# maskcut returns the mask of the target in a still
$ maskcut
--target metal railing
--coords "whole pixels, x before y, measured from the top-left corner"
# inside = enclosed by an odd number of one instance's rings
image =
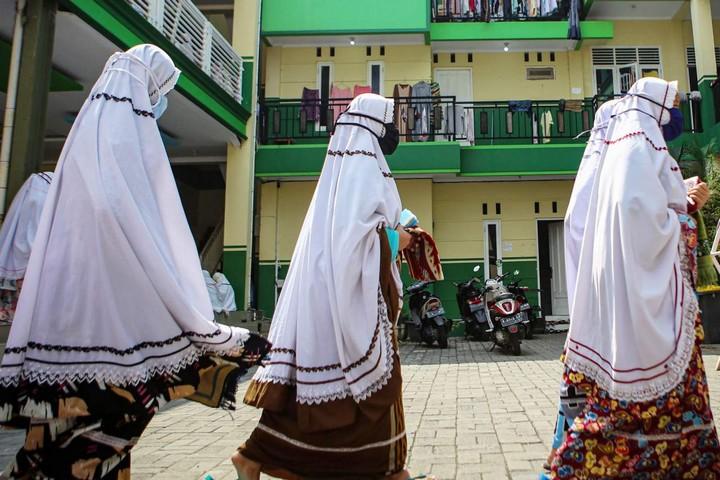
[[[243,60],[233,49],[226,39],[222,36],[194,4],[191,0],[125,0],[141,15],[167,38],[195,64],[199,67],[238,102],[242,101]]]
[[[446,97],[396,98],[395,117],[402,141],[411,142],[434,141],[457,141],[473,145],[562,143],[583,142],[587,139],[581,136],[592,128],[596,110],[611,97],[597,97],[578,100],[491,101],[469,102],[457,102],[455,97]],[[260,141],[264,144],[293,144],[326,142],[338,116],[348,105],[352,99],[334,99],[305,101],[298,99],[280,99],[261,102],[260,119]],[[689,97],[679,106],[683,112],[686,132],[701,132],[698,100]]]
[[[335,98],[331,99],[306,100],[290,99],[269,100],[261,103],[260,127],[262,143],[313,143],[326,141],[332,131],[338,118],[351,102],[352,98]],[[444,140],[456,140],[457,128],[452,113],[457,105],[455,97],[403,97],[395,99],[395,117],[403,120],[397,122],[401,140],[418,142]]]

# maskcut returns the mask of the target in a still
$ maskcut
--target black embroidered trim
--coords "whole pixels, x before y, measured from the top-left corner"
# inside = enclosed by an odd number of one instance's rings
[[[281,361],[274,361],[270,360],[267,365],[279,364],[294,367],[297,371],[314,373],[341,369],[341,364],[332,364],[323,366],[309,367],[302,366],[292,363]],[[380,321],[378,320],[371,342],[364,356],[352,364],[347,367],[342,369],[343,373],[347,373],[353,369],[358,367],[369,360],[372,353],[378,341],[380,330]],[[284,348],[272,348],[269,353],[283,353],[295,356],[295,350]]]
[[[381,171],[383,177],[388,178],[393,178],[393,174],[388,172]]]
[[[377,158],[376,154],[373,152],[362,150],[352,150],[354,151],[346,150],[345,151],[339,150],[335,151],[329,150],[328,153],[329,156],[336,156],[343,155],[350,156],[361,155],[365,155],[373,158]]]
[[[124,102],[130,103],[133,111],[136,115],[146,117],[155,118],[155,115],[151,112],[144,110],[135,108],[132,99],[129,97],[118,97],[114,95],[106,93],[97,93],[90,96],[91,101],[102,98],[107,101]]]
[[[52,351],[69,352],[73,351],[86,353],[95,352],[105,352],[120,356],[129,355],[143,349],[150,348],[158,348],[170,345],[179,341],[187,337],[210,338],[216,337],[222,333],[221,329],[217,329],[214,333],[202,334],[194,332],[184,332],[176,336],[163,341],[155,341],[143,342],[129,348],[122,350],[107,346],[83,346],[55,345],[45,344],[34,342],[28,342],[26,347],[15,347],[6,349],[4,353],[14,354],[26,352],[28,349],[44,351]]]

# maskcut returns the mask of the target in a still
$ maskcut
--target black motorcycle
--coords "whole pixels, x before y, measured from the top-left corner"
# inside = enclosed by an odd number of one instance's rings
[[[478,278],[474,277],[466,282],[453,284],[457,287],[456,299],[465,329],[465,338],[472,338],[476,340],[487,340],[492,331],[489,327],[487,312],[485,308],[484,295],[484,288],[479,286],[483,284]]]
[[[485,307],[491,324],[493,340],[495,344],[509,350],[515,355],[520,355],[522,339],[529,328],[529,321],[526,312],[521,312],[521,305],[516,296],[502,282],[511,274],[509,273],[486,280],[484,292]],[[519,274],[516,270],[515,275]]]
[[[416,331],[419,335],[420,340],[431,347],[436,341],[440,348],[448,348],[448,338],[449,334],[452,329],[452,321],[446,317],[445,311],[439,298],[428,291],[427,289],[433,282],[418,282],[407,288],[407,291],[410,319],[405,321],[405,327]]]

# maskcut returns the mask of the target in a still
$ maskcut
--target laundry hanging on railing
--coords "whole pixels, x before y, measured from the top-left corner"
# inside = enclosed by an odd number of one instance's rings
[[[313,89],[303,88],[301,103],[301,109],[304,114],[306,119],[310,121],[318,121],[320,117],[320,91],[317,89]]]
[[[558,4],[558,0],[432,0],[432,8],[435,20],[449,19],[454,20],[465,20],[484,21],[544,18],[554,18],[563,16],[569,10],[571,0],[561,0],[563,5]]]
[[[333,125],[336,123],[339,116],[349,105],[353,96],[352,88],[341,88],[334,85],[332,87],[330,96],[333,114]]]
[[[394,117],[396,126],[399,132],[401,142],[407,141],[408,128],[407,118],[408,120],[409,104],[401,99],[406,98],[410,98],[412,95],[412,86],[408,84],[395,84],[393,94],[395,105],[395,113]]]
[[[413,141],[429,141],[431,130],[430,117],[432,105],[432,89],[430,84],[422,80],[412,87],[412,106],[414,111],[415,127],[413,133]]]
[[[543,143],[550,143],[552,135],[552,128],[554,124],[553,116],[551,110],[546,110],[542,115],[540,120],[541,134],[543,139]]]

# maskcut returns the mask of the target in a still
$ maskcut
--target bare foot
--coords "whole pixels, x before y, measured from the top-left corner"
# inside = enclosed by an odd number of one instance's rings
[[[239,480],[260,480],[261,465],[243,456],[240,452],[237,452],[230,458],[237,472]]]

